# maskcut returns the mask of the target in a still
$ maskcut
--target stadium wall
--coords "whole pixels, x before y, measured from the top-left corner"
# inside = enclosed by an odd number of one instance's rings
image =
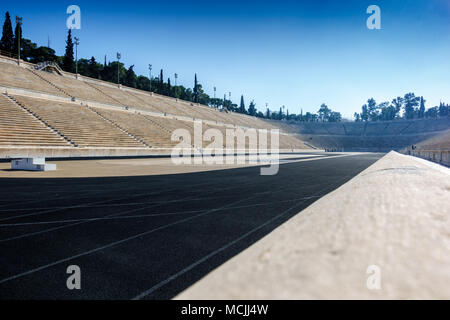
[[[388,152],[392,150],[399,151],[403,149],[438,136],[444,134],[450,127],[450,117],[445,118],[431,119],[423,119],[377,122],[369,122],[365,123],[359,122],[327,123],[316,122],[312,123],[305,123],[283,122],[280,126],[286,131],[295,134],[302,140],[316,147],[331,151]],[[270,123],[276,123],[274,120]]]

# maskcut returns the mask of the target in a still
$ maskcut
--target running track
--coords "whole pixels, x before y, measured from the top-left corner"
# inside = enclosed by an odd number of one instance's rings
[[[379,159],[382,154],[364,154],[359,155],[281,164],[278,176],[259,176],[259,167],[249,167],[229,170],[156,176],[136,177],[61,179],[0,179],[0,299],[167,299],[172,298],[211,271],[260,239],[324,195],[336,189]],[[69,291],[66,286],[66,268],[74,264],[81,268],[81,290]]]

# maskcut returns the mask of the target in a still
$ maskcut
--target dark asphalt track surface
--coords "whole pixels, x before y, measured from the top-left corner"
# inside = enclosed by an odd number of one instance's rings
[[[317,200],[346,182],[381,158],[383,154],[366,154],[360,155],[282,164],[278,176],[260,176],[259,167],[248,167],[229,170],[173,175],[136,177],[61,179],[0,179],[0,299],[167,299],[173,297],[231,258],[257,241]],[[68,290],[66,286],[68,275],[66,271],[71,264],[81,267],[81,290]]]

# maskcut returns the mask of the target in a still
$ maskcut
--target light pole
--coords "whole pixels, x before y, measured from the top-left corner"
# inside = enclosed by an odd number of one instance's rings
[[[117,53],[117,57],[118,63],[117,62],[118,68],[118,86],[120,86],[120,74],[119,67],[120,63],[121,55],[118,51]]]
[[[175,94],[175,98],[178,99],[178,94],[177,83],[178,75],[176,72],[174,75],[175,81],[175,85],[174,90]]]
[[[23,19],[24,18],[20,17],[16,16],[16,23],[18,26],[19,35],[17,36],[18,44],[18,61],[20,65],[20,54],[21,44],[20,46],[21,35],[20,30],[21,32],[21,27]]]
[[[214,88],[214,99],[216,99],[216,92],[217,88],[215,86]]]
[[[149,64],[149,68],[150,84],[150,93],[152,90],[152,64]]]
[[[74,37],[75,43],[74,41],[76,48],[76,76],[78,79],[78,59],[77,55],[79,42],[80,39],[78,37]]]

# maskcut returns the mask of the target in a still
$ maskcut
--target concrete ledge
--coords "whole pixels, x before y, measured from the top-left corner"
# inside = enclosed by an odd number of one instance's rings
[[[0,147],[0,159],[29,158],[41,157],[50,158],[61,158],[106,157],[135,156],[170,154],[170,149],[161,149],[135,148],[137,149],[129,148],[84,148],[66,147],[68,148],[60,147],[61,148],[53,147],[22,147],[24,148],[16,147]]]
[[[104,157],[108,158],[113,157],[131,157],[154,156],[159,156],[170,157],[172,153],[172,148],[90,148],[68,147],[6,147],[2,146],[0,149],[0,159],[31,158],[38,158],[42,157],[47,158],[87,158]],[[224,152],[224,154],[236,155],[257,154],[258,150],[235,150],[235,153]],[[313,150],[307,149],[280,149],[279,154],[287,154],[300,152],[310,152]],[[192,149],[192,154],[197,154],[196,150]],[[322,150],[314,150],[314,152],[322,152]],[[270,154],[272,150],[268,149],[268,154]]]
[[[447,202],[450,197],[450,169],[416,158],[391,152],[381,160],[335,191],[322,198],[260,241],[211,273],[180,295],[175,299],[450,299],[450,207]],[[368,290],[368,266],[380,267],[381,290]]]

